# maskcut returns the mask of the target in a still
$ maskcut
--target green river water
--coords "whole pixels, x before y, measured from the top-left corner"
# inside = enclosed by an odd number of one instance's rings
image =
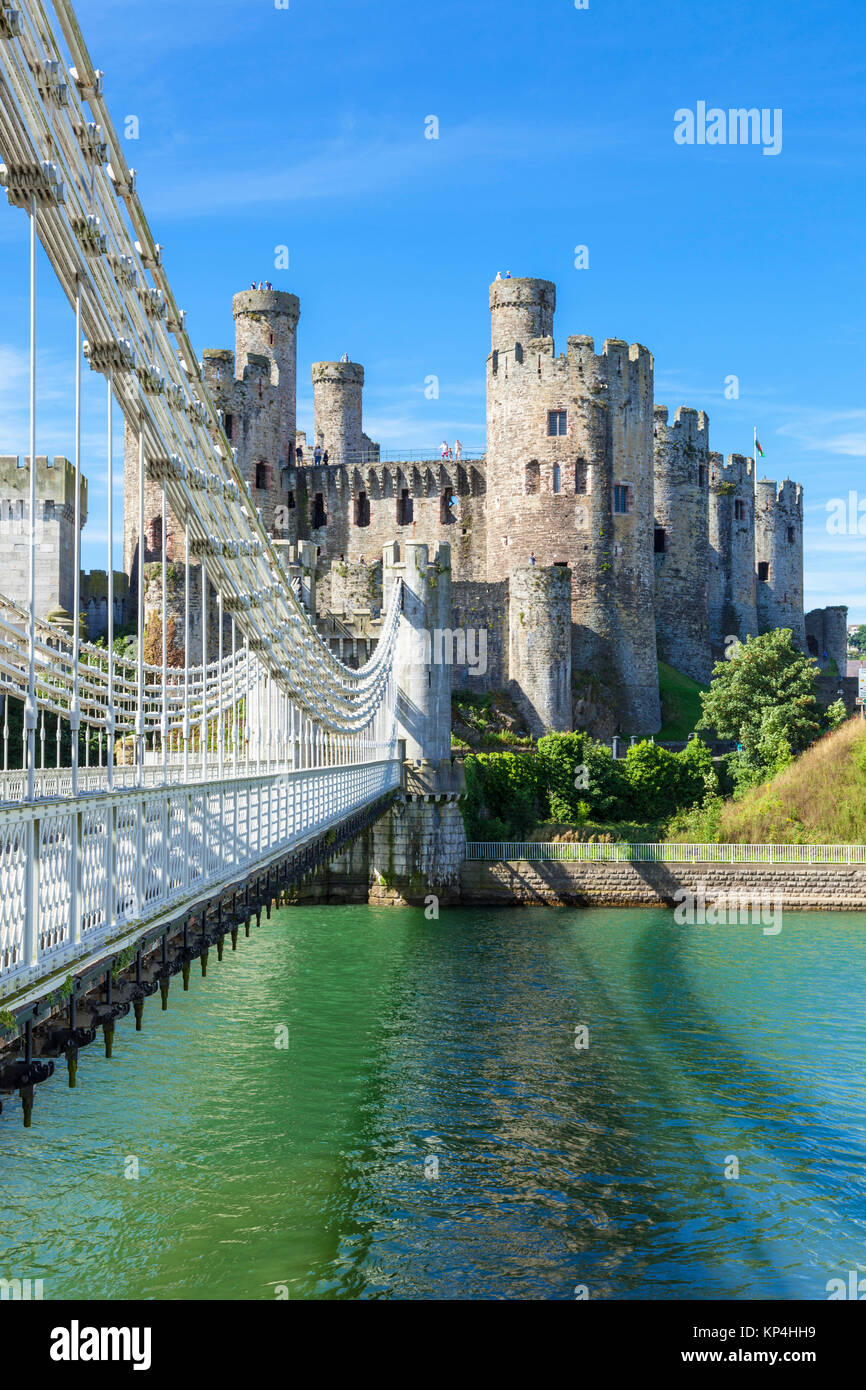
[[[6,1098],[0,1124],[3,1199],[0,1276],[44,1280],[44,1298],[174,1299],[435,1298],[571,1299],[584,1287],[590,1298],[826,1298],[826,1282],[866,1265],[866,1085],[865,1080],[866,914],[786,913],[779,936],[764,936],[758,926],[678,927],[669,911],[453,910],[430,922],[421,911],[322,907],[282,910],[201,978],[195,963],[189,994],[173,979],[167,1015],[149,999],[142,1034],[122,1020],[110,1062],[99,1043],[81,1053],[77,1091],[67,1089],[64,1069],[37,1090],[33,1129],[23,1129],[17,1097]],[[589,1047],[575,1047],[579,1027],[588,1028]]]

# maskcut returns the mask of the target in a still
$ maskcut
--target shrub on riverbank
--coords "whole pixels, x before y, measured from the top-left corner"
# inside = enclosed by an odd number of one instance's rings
[[[630,748],[624,760],[614,760],[610,750],[582,733],[547,734],[538,741],[537,754],[517,753],[472,754],[466,757],[466,792],[463,807],[467,836],[472,840],[522,840],[542,825],[556,824],[560,828],[584,828],[586,834],[612,834],[619,840],[632,838],[638,825],[656,830],[657,824],[680,808],[693,806],[718,789],[712,757],[705,745],[693,739],[681,753],[673,753],[647,741]]]

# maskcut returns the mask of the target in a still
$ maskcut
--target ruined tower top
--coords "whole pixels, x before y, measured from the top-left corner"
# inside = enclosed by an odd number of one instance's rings
[[[552,337],[556,295],[555,284],[546,280],[529,278],[496,280],[491,286],[489,299],[492,323],[491,347],[493,351],[513,351],[517,344],[523,345],[534,339]]]

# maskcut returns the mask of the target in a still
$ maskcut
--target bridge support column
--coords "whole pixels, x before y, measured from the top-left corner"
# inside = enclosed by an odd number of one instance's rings
[[[403,579],[403,608],[395,660],[398,736],[405,741],[404,796],[373,829],[371,837],[371,900],[422,903],[431,897],[443,902],[457,900],[460,866],[465,853],[465,836],[459,804],[463,772],[451,758],[451,681],[457,635],[452,631],[451,566],[450,546],[442,542],[431,556],[427,545],[409,541],[400,547],[387,546],[384,557],[385,606],[396,579]]]

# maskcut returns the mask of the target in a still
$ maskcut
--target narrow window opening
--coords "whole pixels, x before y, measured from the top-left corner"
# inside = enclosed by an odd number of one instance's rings
[[[736,499],[734,506],[734,514],[735,520],[740,521],[745,520],[746,516],[745,502],[741,499]]]
[[[452,506],[455,500],[450,488],[442,493],[440,499],[440,524],[446,525],[452,523],[454,519],[452,512]]]
[[[44,521],[53,520],[55,516],[55,503],[53,499],[46,499],[44,506]]]
[[[575,493],[582,495],[588,493],[588,467],[585,459],[579,458],[575,465]]]
[[[293,491],[289,490],[287,494],[287,510],[293,510],[296,506],[295,495]]]
[[[558,464],[553,467],[552,489],[554,494],[561,494],[561,468]]]
[[[758,580],[765,582],[769,580],[769,562],[763,561],[758,562],[757,571]]]
[[[154,555],[160,553],[162,549],[162,517],[154,517],[149,524],[147,539],[147,548],[150,553]]]
[[[366,527],[370,525],[370,503],[366,491],[360,491],[355,500],[355,525],[359,527]]]
[[[548,436],[565,436],[567,433],[567,411],[548,411]]]
[[[319,492],[314,495],[312,518],[311,525],[314,530],[324,527],[327,523],[327,517],[323,494]]]
[[[397,504],[397,525],[408,525],[412,523],[413,519],[413,500],[410,495],[408,488],[403,488],[400,493]]]
[[[259,490],[267,490],[270,485],[270,466],[261,462],[256,465],[255,480],[255,487]]]
[[[664,528],[656,527],[654,531],[654,554],[664,554],[667,550],[667,534]]]
[[[627,484],[619,484],[614,486],[613,510],[615,514],[627,514],[629,507],[629,493],[630,489]]]
[[[224,431],[227,438],[231,443],[233,437],[233,432],[234,422],[233,415],[229,413],[224,416]]]
[[[707,485],[707,467],[704,465],[699,465],[698,470],[698,476],[699,486],[702,488]]]
[[[795,539],[795,530],[793,526],[789,526],[787,529],[787,535],[788,543],[794,543]]]

